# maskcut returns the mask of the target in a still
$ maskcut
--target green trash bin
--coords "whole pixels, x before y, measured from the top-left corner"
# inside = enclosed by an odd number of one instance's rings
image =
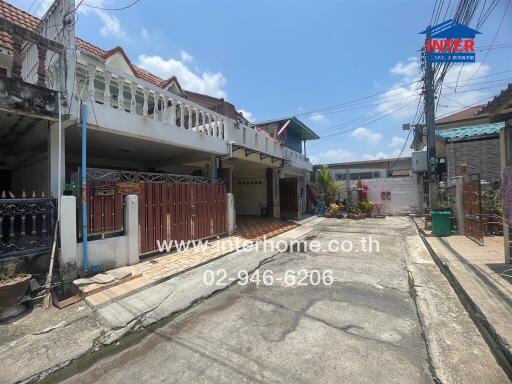
[[[451,223],[451,215],[450,211],[434,211],[431,213],[432,229],[432,235],[437,236],[449,236],[452,234]]]

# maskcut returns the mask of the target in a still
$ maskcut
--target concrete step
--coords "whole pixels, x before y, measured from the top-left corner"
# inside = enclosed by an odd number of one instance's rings
[[[140,274],[136,277],[129,280],[100,291],[85,297],[85,301],[91,308],[95,309],[102,306],[119,300],[125,297],[135,293],[153,284],[153,281],[145,277]]]
[[[141,272],[128,276],[121,279],[117,279],[109,283],[104,284],[94,283],[83,286],[78,288],[81,295],[82,299],[84,299],[89,296],[93,295],[110,288],[124,283],[142,276]]]

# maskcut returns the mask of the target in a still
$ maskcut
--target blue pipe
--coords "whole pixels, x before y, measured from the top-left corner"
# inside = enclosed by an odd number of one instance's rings
[[[87,165],[86,161],[87,155],[87,104],[82,102],[82,157],[81,172],[82,192],[81,196],[82,200],[82,235],[83,243],[82,241],[83,249],[83,272],[87,273],[89,269],[88,251],[87,226]]]

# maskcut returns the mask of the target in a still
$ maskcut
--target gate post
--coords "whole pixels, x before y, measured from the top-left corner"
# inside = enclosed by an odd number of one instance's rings
[[[78,258],[77,244],[76,197],[72,196],[62,196],[60,201],[61,207],[60,236],[61,247],[59,255],[59,262],[62,279],[68,281],[76,279],[78,270],[77,260]]]
[[[463,199],[463,198],[463,176],[456,176],[450,179],[455,187],[455,214],[459,235],[464,235],[465,230],[464,227]]]
[[[234,201],[234,197],[232,193],[227,193],[226,201],[227,209],[227,215],[228,231],[229,235],[231,235],[235,232],[236,224],[236,214]]]
[[[127,265],[131,265],[139,263],[139,257],[140,253],[139,246],[139,229],[138,206],[138,195],[129,195],[125,197],[125,208],[124,212],[125,230],[125,236],[127,237],[128,245],[128,255]]]

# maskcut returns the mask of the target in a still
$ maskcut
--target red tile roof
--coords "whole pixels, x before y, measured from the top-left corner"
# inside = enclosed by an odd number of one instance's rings
[[[117,52],[121,53],[131,68],[134,76],[162,88],[166,87],[174,80],[181,92],[181,88],[175,76],[165,80],[131,63],[121,47],[116,47],[108,51],[106,51],[76,36],[76,45],[78,49],[84,53],[95,57],[104,60]],[[39,24],[40,20],[36,17],[27,13],[4,1],[0,0],[0,17],[31,30],[35,30]],[[9,50],[13,50],[13,43],[12,38],[8,33],[0,31],[0,46]]]
[[[435,121],[436,124],[445,124],[452,123],[465,120],[469,120],[479,118],[484,118],[485,114],[480,113],[483,105],[479,105],[477,106],[471,107],[453,114],[446,116]]]

